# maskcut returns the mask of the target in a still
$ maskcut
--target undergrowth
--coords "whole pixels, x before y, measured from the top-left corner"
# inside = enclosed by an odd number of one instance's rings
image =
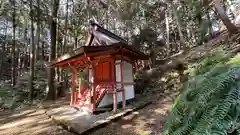
[[[0,109],[12,109],[15,105],[16,100],[16,96],[14,96],[12,91],[10,87],[6,87],[4,84],[4,83],[1,82],[0,85]]]
[[[167,121],[165,124],[165,135],[229,135],[240,134],[240,78],[240,58],[236,57],[231,59],[225,57],[225,52],[217,52],[213,54],[206,56],[199,61],[192,71],[192,76],[189,80],[184,86],[181,94],[176,99],[171,112]]]

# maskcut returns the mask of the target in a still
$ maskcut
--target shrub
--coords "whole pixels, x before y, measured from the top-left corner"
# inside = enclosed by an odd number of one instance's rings
[[[226,62],[226,58],[217,56],[206,57],[197,67],[195,71],[195,76],[184,85],[183,92],[178,97],[175,101],[172,110],[166,123],[165,124],[165,135],[226,135],[236,133],[240,134],[240,116],[239,118],[240,110],[240,66],[238,58]]]

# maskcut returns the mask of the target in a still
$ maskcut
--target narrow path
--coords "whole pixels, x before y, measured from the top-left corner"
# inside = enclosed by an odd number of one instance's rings
[[[46,114],[44,109],[29,109],[24,111],[16,112],[12,113],[0,112],[0,135],[75,135],[72,133],[68,132],[55,124],[52,120],[48,118]]]

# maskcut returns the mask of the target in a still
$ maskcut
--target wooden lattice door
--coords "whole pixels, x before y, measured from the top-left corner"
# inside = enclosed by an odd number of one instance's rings
[[[97,66],[96,64],[96,70],[95,74],[97,84],[98,83],[104,83],[111,82],[112,80],[112,75],[111,62],[107,61],[108,62],[103,62],[98,64]]]

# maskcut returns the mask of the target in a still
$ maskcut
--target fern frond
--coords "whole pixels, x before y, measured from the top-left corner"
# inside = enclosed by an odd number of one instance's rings
[[[226,135],[232,130],[236,132],[240,131],[240,89],[240,64],[235,63],[233,64],[224,64],[225,59],[212,60],[210,58],[203,63],[197,68],[201,69],[203,65],[209,66],[207,70],[202,70],[200,74],[192,78],[184,86],[184,90],[175,102],[171,113],[165,125],[165,133],[169,135]],[[208,65],[209,59],[213,64]]]

